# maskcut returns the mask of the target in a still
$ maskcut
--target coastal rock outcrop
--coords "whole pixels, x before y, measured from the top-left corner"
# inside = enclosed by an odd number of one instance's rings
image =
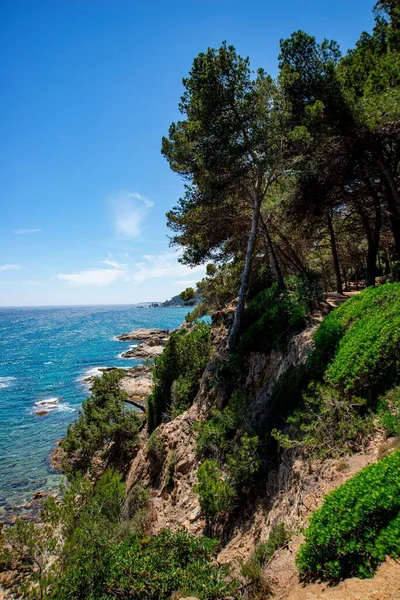
[[[153,342],[157,342],[157,345],[161,345],[165,343],[168,339],[170,333],[169,330],[163,329],[150,329],[140,328],[128,333],[121,334],[116,336],[116,339],[120,341],[144,341]]]
[[[161,355],[163,350],[164,345],[153,345],[152,343],[146,342],[137,345],[131,348],[127,351],[121,354],[122,358],[134,359],[143,360],[149,359],[153,359]]]

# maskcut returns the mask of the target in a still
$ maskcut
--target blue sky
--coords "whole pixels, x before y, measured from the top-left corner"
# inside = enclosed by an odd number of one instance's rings
[[[168,244],[165,214],[181,195],[182,185],[160,154],[161,138],[178,115],[177,105],[182,91],[181,80],[189,70],[194,57],[209,46],[218,47],[224,39],[235,46],[240,54],[250,57],[253,68],[263,67],[276,76],[280,38],[288,37],[293,30],[304,29],[318,38],[336,38],[344,51],[353,46],[362,30],[372,30],[372,2],[365,0],[288,0],[284,2],[265,0],[0,0],[1,126],[0,165],[0,305],[105,304],[165,300],[202,277],[202,267],[192,271],[177,262],[178,255]]]

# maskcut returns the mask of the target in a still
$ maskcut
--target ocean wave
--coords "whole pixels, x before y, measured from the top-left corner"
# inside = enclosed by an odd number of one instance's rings
[[[85,385],[86,385],[90,384],[93,378],[96,377],[100,377],[103,375],[103,371],[101,371],[101,367],[95,367],[87,370],[85,373],[78,377],[77,381]]]
[[[74,412],[75,409],[67,403],[63,402],[57,397],[49,398],[34,402],[34,406],[31,412],[37,415],[42,416],[46,415],[53,412]]]
[[[13,381],[17,378],[13,377],[9,376],[11,377],[0,377],[0,389],[7,388],[11,386]]]

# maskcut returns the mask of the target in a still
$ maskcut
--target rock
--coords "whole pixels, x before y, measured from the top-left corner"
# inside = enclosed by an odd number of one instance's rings
[[[120,381],[120,387],[127,393],[130,398],[136,401],[145,401],[152,390],[152,371],[151,367],[144,365],[138,365],[126,371],[126,375]]]
[[[45,498],[47,495],[48,494],[44,491],[42,490],[33,494],[32,497],[35,500],[37,500]]]
[[[62,467],[63,461],[66,455],[65,452],[61,446],[62,439],[59,439],[51,455],[50,459],[52,467],[57,471],[61,472],[62,471]]]
[[[129,333],[125,333],[115,337],[120,341],[148,341],[156,339],[161,340],[163,344],[167,341],[170,333],[169,330],[157,329],[146,329],[142,328],[133,331]]]
[[[163,351],[163,345],[152,345],[149,343],[145,342],[134,347],[122,354],[122,358],[147,359],[153,359],[161,355]]]

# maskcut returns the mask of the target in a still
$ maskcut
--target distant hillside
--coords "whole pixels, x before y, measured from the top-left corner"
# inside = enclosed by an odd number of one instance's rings
[[[195,306],[199,303],[201,298],[198,294],[194,299],[189,302],[185,302],[179,295],[177,295],[166,301],[160,304],[161,307],[190,307]]]

